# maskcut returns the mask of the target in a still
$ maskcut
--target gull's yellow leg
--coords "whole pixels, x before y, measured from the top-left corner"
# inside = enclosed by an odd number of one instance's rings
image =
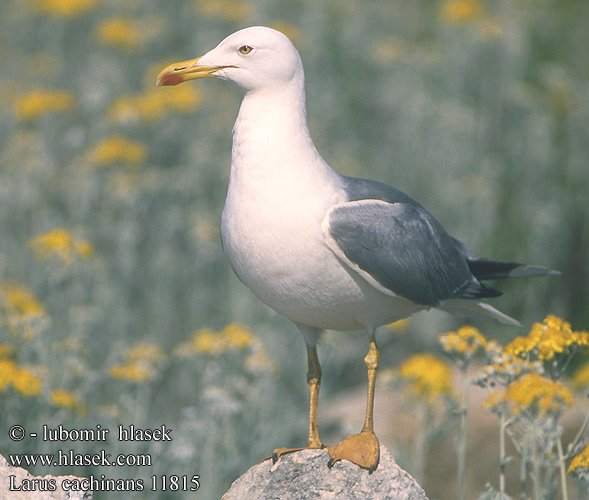
[[[307,347],[308,363],[307,382],[309,385],[309,393],[310,397],[309,406],[309,430],[306,448],[322,448],[323,446],[319,438],[318,429],[318,401],[321,377],[321,369],[317,353],[316,347]]]
[[[317,353],[316,346],[312,347],[307,347],[308,364],[307,381],[309,388],[309,428],[307,444],[302,448],[282,448],[274,450],[272,457],[275,463],[281,455],[309,448],[324,448],[319,438],[318,429],[318,400],[321,377],[321,369]]]
[[[373,431],[373,413],[375,386],[376,374],[379,362],[379,351],[373,334],[370,339],[370,344],[369,351],[364,360],[368,373],[367,407],[364,425],[362,431]]]
[[[364,360],[368,373],[368,381],[367,404],[365,421],[360,434],[351,435],[336,445],[329,447],[328,450],[331,457],[328,464],[330,467],[339,460],[345,459],[354,463],[363,468],[368,469],[370,473],[375,470],[378,464],[380,456],[379,447],[379,442],[373,430],[373,417],[374,397],[376,374],[379,362],[379,352],[376,343],[374,333],[371,333],[369,350]]]

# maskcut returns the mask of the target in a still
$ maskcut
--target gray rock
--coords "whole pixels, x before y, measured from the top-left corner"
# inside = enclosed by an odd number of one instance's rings
[[[232,484],[221,500],[305,500],[309,499],[366,500],[427,500],[425,493],[412,476],[398,466],[388,451],[381,444],[380,449],[380,461],[378,467],[372,474],[347,461],[340,461],[334,464],[332,468],[328,467],[329,456],[327,450],[306,450],[282,456],[275,465],[268,459],[252,467]]]
[[[92,500],[92,492],[76,491],[68,491],[63,487],[62,482],[67,479],[71,481],[79,478],[72,476],[61,476],[57,477],[49,475],[42,477],[31,476],[25,469],[21,468],[12,467],[2,455],[0,455],[0,500]],[[55,491],[44,491],[49,488]],[[11,491],[11,483],[14,489]],[[31,492],[31,488],[36,488],[32,491]]]

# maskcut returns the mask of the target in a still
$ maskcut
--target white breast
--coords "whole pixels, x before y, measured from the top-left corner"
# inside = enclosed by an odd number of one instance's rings
[[[227,198],[222,217],[221,232],[225,253],[237,275],[263,302],[281,314],[300,324],[324,329],[355,330],[374,326],[408,315],[416,306],[405,300],[387,296],[373,287],[339,260],[327,245],[320,227],[331,205],[347,201],[342,178],[326,164],[316,150],[308,133],[303,109],[297,105],[289,109],[283,105],[289,98],[284,90],[279,98],[271,94],[247,95],[243,101],[234,130],[231,173]]]

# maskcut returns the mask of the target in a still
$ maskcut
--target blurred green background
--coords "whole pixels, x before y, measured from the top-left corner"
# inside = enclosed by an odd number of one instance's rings
[[[589,157],[589,3],[582,0],[371,0],[367,1],[257,0],[3,0],[0,6],[0,348],[1,453],[40,453],[72,448],[79,453],[94,453],[105,446],[110,453],[147,452],[154,458],[152,467],[70,468],[28,467],[37,474],[68,473],[144,479],[147,490],[150,475],[201,475],[201,492],[135,493],[132,498],[218,498],[235,478],[278,446],[300,445],[306,440],[307,397],[305,348],[296,328],[261,304],[234,276],[223,256],[217,229],[229,174],[231,130],[240,102],[240,91],[224,81],[210,81],[154,90],[155,75],[165,64],[202,55],[234,30],[251,25],[268,25],[284,31],[300,50],[306,71],[309,126],[318,148],[329,164],[341,173],[375,179],[396,186],[417,199],[477,255],[547,266],[562,271],[562,276],[500,283],[505,295],[492,303],[527,326],[550,313],[564,317],[577,329],[589,328],[588,215]],[[16,422],[37,433],[43,425],[92,429],[97,423],[115,432],[117,424],[173,428],[174,445],[158,443],[69,443],[65,445],[28,439],[10,442],[6,430]],[[324,376],[320,404],[325,406],[366,380],[362,360],[368,345],[364,335],[328,334],[319,350]],[[442,313],[419,314],[401,334],[385,330],[380,337],[382,366],[393,366],[417,350],[439,351],[435,336],[462,323]],[[475,322],[488,336],[506,340],[522,332],[487,321]],[[340,439],[345,424],[334,419],[324,422],[319,423],[325,435]],[[441,486],[429,498],[455,498]],[[122,498],[120,493],[96,493],[95,499]]]

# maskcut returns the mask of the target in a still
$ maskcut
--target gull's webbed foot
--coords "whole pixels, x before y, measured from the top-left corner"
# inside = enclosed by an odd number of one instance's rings
[[[328,447],[328,451],[331,457],[328,463],[329,468],[336,462],[343,459],[347,460],[367,470],[371,473],[377,468],[380,456],[379,443],[378,439],[372,430],[364,430],[359,434],[354,434],[349,436],[342,441],[335,445]]]
[[[319,442],[317,443],[308,443],[305,447],[295,448],[288,448],[284,447],[273,450],[271,457],[274,464],[276,463],[281,456],[288,454],[293,453],[307,449],[322,449],[326,446]]]

